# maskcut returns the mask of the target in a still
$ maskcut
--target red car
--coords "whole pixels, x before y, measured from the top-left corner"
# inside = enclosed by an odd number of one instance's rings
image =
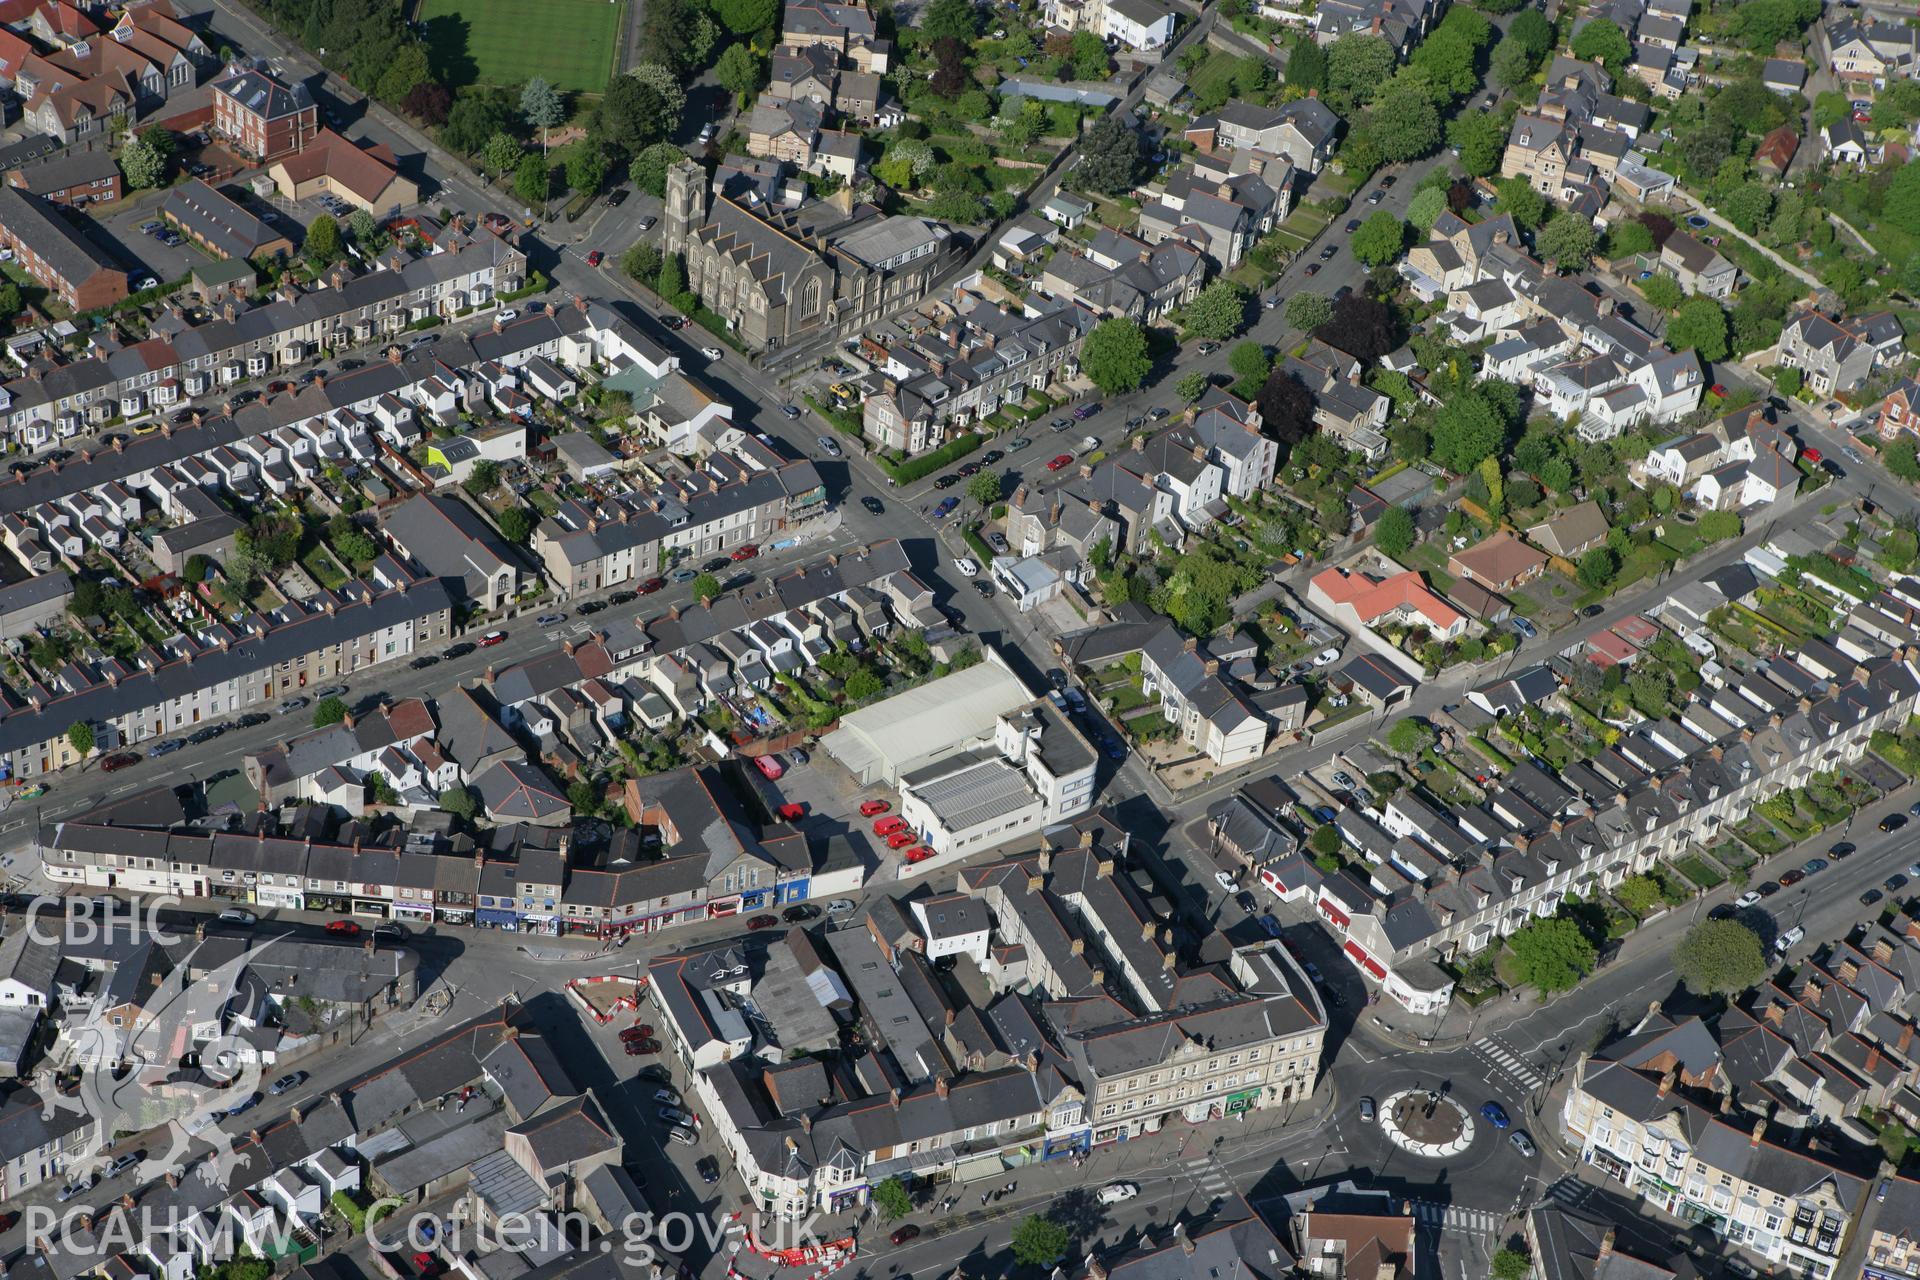
[[[331,935],[351,938],[356,937],[362,932],[361,926],[354,921],[341,919],[329,922],[325,927],[326,932]]]
[[[421,1276],[430,1276],[437,1275],[442,1268],[441,1260],[430,1254],[422,1252],[413,1255],[412,1260],[414,1266]]]
[[[760,930],[773,927],[778,923],[777,918],[769,913],[752,917],[746,923],[746,929],[751,930]]]
[[[587,264],[591,267],[599,267],[604,259],[604,253],[600,250],[595,250],[590,253],[587,258]]]
[[[888,813],[891,807],[890,802],[878,799],[874,799],[862,803],[859,807],[860,816],[871,817]]]
[[[736,549],[731,555],[731,559],[736,562],[746,561],[757,557],[758,553],[757,544],[746,544]]]
[[[1069,453],[1062,453],[1046,464],[1048,470],[1056,472],[1074,462],[1074,456]]]
[[[507,638],[507,632],[496,630],[487,633],[480,638],[479,647],[490,647],[503,643]]]
[[[1803,455],[1808,462],[1815,465],[1820,464],[1823,460],[1823,455],[1821,450],[1816,447],[1809,447],[1803,450]]]
[[[105,757],[101,762],[100,766],[103,772],[114,772],[138,763],[141,757],[138,753],[130,752],[123,752]]]
[[[1723,399],[1727,397],[1729,393],[1724,384],[1716,383],[1711,387],[1711,393],[1715,396]]]
[[[665,578],[655,577],[649,579],[637,588],[638,594],[645,595],[654,593],[664,588],[666,582]]]
[[[878,836],[889,836],[907,829],[907,824],[903,819],[897,816],[888,816],[876,820],[872,826],[873,833]]]
[[[623,1041],[626,1056],[637,1056],[655,1054],[659,1052],[660,1046],[658,1040],[648,1039],[641,1040]]]
[[[922,862],[934,856],[935,851],[925,846],[918,846],[908,851],[905,857],[905,863],[912,864]]]
[[[890,834],[887,838],[887,843],[890,848],[899,849],[915,844],[918,837],[912,831],[903,829]]]
[[[806,811],[805,805],[800,803],[787,803],[779,806],[776,812],[781,819],[789,822],[801,820],[805,815]]]
[[[626,1028],[620,1032],[620,1038],[624,1041],[649,1039],[653,1037],[654,1031],[652,1025],[643,1023]]]

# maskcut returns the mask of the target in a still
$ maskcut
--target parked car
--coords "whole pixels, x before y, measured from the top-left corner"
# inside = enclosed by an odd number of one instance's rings
[[[935,855],[935,851],[927,846],[918,846],[908,850],[904,858],[905,864],[915,864],[929,859]]]
[[[746,929],[753,931],[762,930],[776,926],[779,922],[777,918],[770,914],[755,915],[746,921]]]
[[[905,848],[917,842],[917,836],[909,829],[901,829],[893,832],[886,837],[886,841],[889,848],[896,849]]]
[[[413,670],[422,670],[432,667],[441,661],[440,656],[428,654],[413,659],[409,664],[409,668]]]
[[[1890,814],[1878,824],[1878,829],[1882,832],[1891,832],[1905,826],[1907,820],[1905,816],[1898,814]]]
[[[279,704],[277,709],[279,714],[284,716],[304,708],[310,703],[306,697],[293,697],[284,700]]]
[[[1757,887],[1758,894],[1763,899],[1779,893],[1782,889],[1782,885],[1776,881],[1770,880],[1764,882]]]
[[[712,1155],[700,1157],[696,1164],[696,1170],[705,1185],[715,1185],[721,1177],[718,1162]]]
[[[913,1224],[905,1224],[895,1229],[889,1238],[891,1243],[897,1246],[906,1244],[919,1238],[922,1233],[922,1228]]]
[[[362,931],[362,927],[356,922],[344,919],[337,919],[327,923],[324,927],[326,932],[330,935],[349,938],[358,937]]]
[[[643,1040],[652,1038],[654,1034],[654,1029],[651,1024],[640,1023],[626,1028],[620,1031],[619,1037],[622,1041]],[[675,1099],[660,1099],[664,1101],[671,1101]]]
[[[978,574],[979,568],[976,562],[969,557],[955,557],[954,564],[956,571],[966,578],[975,578]]]
[[[535,621],[536,625],[542,627],[547,627],[559,625],[567,620],[567,614],[561,613],[547,613],[538,616]]]
[[[1883,889],[1889,893],[1894,893],[1905,887],[1909,880],[1908,876],[1897,873],[1888,877],[1883,883]]]
[[[501,644],[508,638],[508,633],[503,630],[493,630],[484,634],[478,643],[480,647],[489,647]]]
[[[1514,630],[1523,637],[1530,639],[1538,635],[1537,629],[1528,619],[1516,615],[1509,619]]]
[[[692,1127],[694,1120],[692,1116],[678,1107],[670,1105],[662,1105],[657,1108],[657,1113],[660,1119],[670,1124]]]
[[[129,751],[112,754],[102,759],[100,766],[103,772],[114,772],[138,763],[142,757],[139,753]]]
[[[851,913],[857,909],[857,905],[853,900],[844,898],[830,901],[827,905],[827,912],[831,915],[841,915]]]
[[[1859,902],[1864,906],[1872,906],[1884,897],[1880,889],[1869,888],[1859,895]]]
[[[1806,879],[1806,872],[1796,868],[1783,873],[1779,878],[1780,885],[1784,888],[1789,888]]]
[[[153,745],[148,752],[150,758],[159,758],[171,754],[187,746],[186,739],[176,737],[162,741]]]
[[[1134,1184],[1126,1182],[1114,1182],[1103,1187],[1098,1194],[1099,1203],[1106,1205],[1118,1204],[1135,1198],[1139,1193],[1138,1187]]]
[[[1777,954],[1784,955],[1806,938],[1806,932],[1803,926],[1795,926],[1780,935],[1775,941],[1774,949]]]
[[[348,686],[340,683],[319,688],[311,692],[314,698],[323,699],[330,697],[343,696],[349,692]]]
[[[1330,260],[1336,256],[1338,252],[1338,246],[1329,244],[1320,251],[1319,257],[1323,262]]]
[[[872,799],[860,803],[859,812],[862,817],[873,817],[888,813],[891,808],[891,802],[883,799]]]
[[[734,562],[742,562],[756,558],[760,552],[756,544],[749,543],[736,548],[730,555],[730,559]]]
[[[815,919],[821,914],[820,909],[808,904],[795,904],[782,912],[782,919],[788,923],[801,923]]]
[[[307,1078],[305,1071],[295,1071],[277,1079],[269,1086],[269,1092],[274,1096],[281,1096],[300,1086]]]
[[[673,1126],[668,1131],[668,1137],[672,1142],[682,1145],[698,1145],[698,1136],[692,1129],[680,1126]]]
[[[1069,453],[1062,453],[1051,460],[1045,465],[1050,472],[1056,472],[1072,464],[1075,456]]]
[[[1737,908],[1742,909],[1749,908],[1759,904],[1763,896],[1758,892],[1750,890],[1738,896],[1733,905]]]

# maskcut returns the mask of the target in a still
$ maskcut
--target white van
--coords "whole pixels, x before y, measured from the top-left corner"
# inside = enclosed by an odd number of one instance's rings
[[[1806,935],[1804,927],[1796,926],[1779,936],[1774,945],[1776,953],[1783,956],[1802,941]]]

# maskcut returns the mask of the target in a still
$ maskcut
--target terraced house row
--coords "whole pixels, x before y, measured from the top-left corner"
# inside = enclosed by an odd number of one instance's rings
[[[1478,953],[1537,919],[1551,917],[1569,894],[1592,897],[1748,817],[1756,803],[1862,758],[1875,731],[1900,726],[1920,708],[1920,655],[1908,650],[1853,660],[1822,644],[1839,668],[1826,677],[1781,658],[1747,680],[1724,704],[1742,718],[1737,729],[1715,741],[1681,719],[1650,720],[1633,727],[1593,759],[1570,763],[1556,775],[1525,762],[1503,776],[1480,807],[1448,806],[1417,792],[1399,792],[1375,807],[1344,808],[1332,821],[1356,861],[1336,874],[1325,874],[1291,842],[1257,869],[1263,884],[1285,900],[1311,903],[1354,967],[1413,1012],[1437,1012],[1451,999],[1452,981],[1437,964]],[[1270,778],[1253,805],[1278,832],[1298,796]],[[1537,700],[1551,705],[1558,683],[1546,672],[1547,692]]]

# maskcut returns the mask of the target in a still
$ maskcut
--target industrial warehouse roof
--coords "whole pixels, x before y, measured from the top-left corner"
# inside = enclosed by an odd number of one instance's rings
[[[989,648],[985,661],[842,717],[839,729],[823,738],[822,745],[865,784],[881,779],[892,786],[902,774],[992,735],[996,718],[1031,701],[1033,696]]]

